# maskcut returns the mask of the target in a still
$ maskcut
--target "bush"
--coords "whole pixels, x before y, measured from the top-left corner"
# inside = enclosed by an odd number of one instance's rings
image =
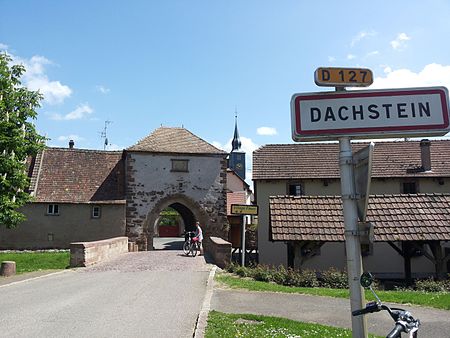
[[[319,286],[319,282],[317,278],[317,275],[315,271],[306,269],[307,270],[295,271],[294,272],[294,278],[296,279],[296,283],[293,285],[300,287],[317,287]]]
[[[430,278],[423,280],[417,280],[415,286],[416,290],[426,292],[449,292],[450,290],[450,286],[448,281],[435,281],[431,276]]]
[[[319,279],[319,283],[321,287],[341,289],[345,289],[348,288],[348,278],[346,273],[338,270],[334,268],[331,268],[327,270],[322,272],[320,277]]]
[[[253,278],[258,281],[268,282],[271,281],[271,274],[269,266],[259,265],[254,268],[253,269]]]
[[[277,284],[282,285],[286,285],[287,275],[287,271],[285,267],[280,265],[278,268],[272,270],[271,277],[271,281]]]

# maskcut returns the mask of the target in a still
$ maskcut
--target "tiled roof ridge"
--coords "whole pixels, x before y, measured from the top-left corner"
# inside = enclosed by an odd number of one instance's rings
[[[50,150],[50,151],[54,150],[63,151],[92,153],[112,154],[118,154],[123,152],[123,150],[108,150],[92,149],[76,148],[56,147],[46,147],[45,149],[46,151]]]
[[[207,141],[191,132],[191,131],[183,127],[174,127],[162,126],[155,129],[150,134],[143,137],[137,142],[126,149],[127,151],[136,152],[145,152],[165,154],[166,153],[191,154],[208,154],[206,155],[217,154],[224,155],[228,153],[216,147]],[[182,135],[186,138],[186,135],[189,142],[185,144],[190,145],[191,149],[186,148],[178,150],[173,150],[169,148],[177,144],[168,142],[167,141],[165,131],[169,132],[175,132],[182,131]],[[151,144],[158,140],[158,145]],[[195,148],[195,151],[191,150]]]

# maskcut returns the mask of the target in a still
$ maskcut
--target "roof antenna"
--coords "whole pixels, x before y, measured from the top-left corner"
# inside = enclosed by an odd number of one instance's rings
[[[104,128],[102,132],[100,132],[100,136],[103,140],[104,138],[103,146],[103,150],[106,150],[106,148],[108,145],[109,144],[107,136],[107,129],[108,125],[112,123],[114,121],[106,120],[105,123]]]

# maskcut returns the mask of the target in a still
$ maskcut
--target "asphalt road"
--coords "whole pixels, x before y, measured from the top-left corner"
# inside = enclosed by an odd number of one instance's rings
[[[154,251],[124,254],[115,260],[84,269],[70,270],[65,272],[0,287],[0,337],[192,337],[195,325],[205,293],[205,287],[210,267],[206,265],[202,256],[193,258],[183,256],[180,251]]]
[[[282,317],[298,321],[311,322],[338,327],[351,328],[350,305],[348,300],[336,298],[265,292],[252,292],[240,290],[220,289],[216,285],[211,303],[211,309],[228,313],[248,313]],[[440,338],[450,338],[450,311],[419,307],[405,306],[400,306],[410,311],[416,317],[420,319],[422,324],[419,333],[419,337]],[[366,316],[368,320],[368,331],[377,335],[386,336],[393,327],[393,321],[385,311]]]

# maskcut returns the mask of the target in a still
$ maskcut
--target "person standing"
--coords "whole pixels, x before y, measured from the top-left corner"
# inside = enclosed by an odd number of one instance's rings
[[[200,255],[204,254],[203,253],[202,240],[203,242],[203,232],[200,226],[200,224],[197,220],[196,225],[196,229],[195,236],[198,240],[200,252]]]

